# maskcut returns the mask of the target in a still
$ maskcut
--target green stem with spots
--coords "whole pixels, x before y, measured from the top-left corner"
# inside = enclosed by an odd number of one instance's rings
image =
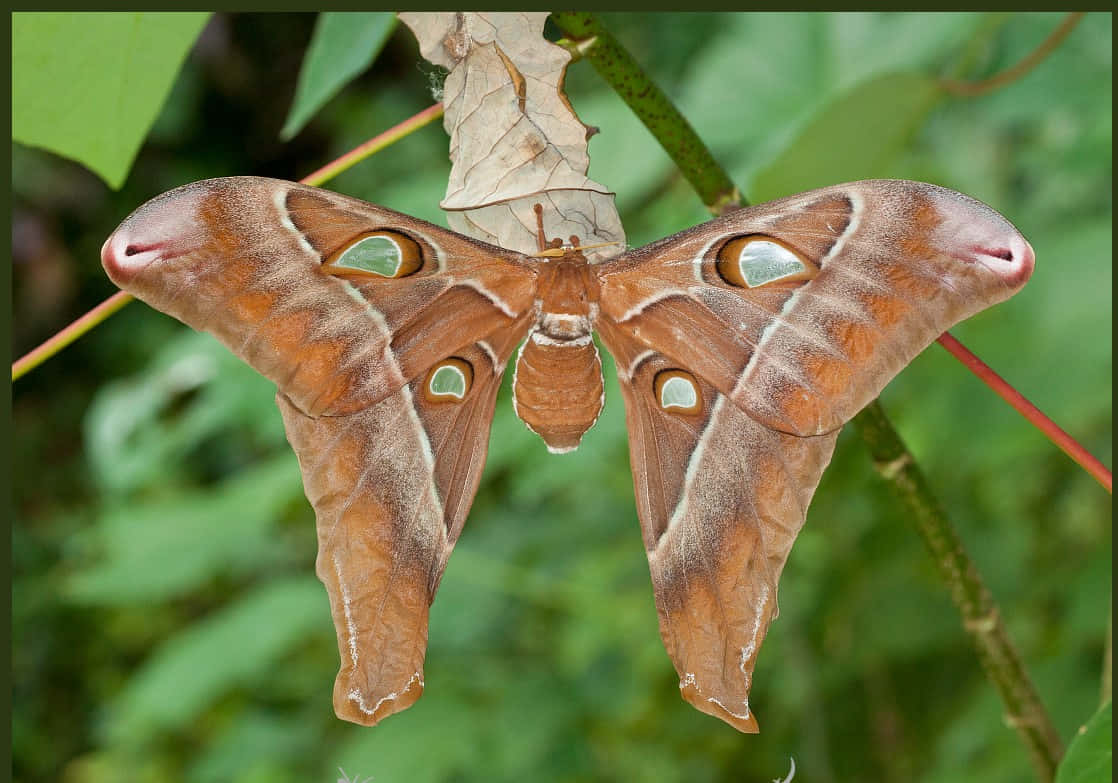
[[[877,472],[890,483],[910,511],[910,517],[932,558],[940,578],[947,586],[988,678],[993,682],[1003,701],[1006,723],[1016,730],[1029,751],[1031,760],[1040,780],[1051,781],[1063,752],[1061,741],[1039,697],[1009,636],[997,605],[949,519],[930,488],[924,475],[876,400],[854,418],[853,422],[870,452]]]
[[[555,12],[550,17],[567,36],[566,47],[589,62],[635,113],[666,151],[712,213],[718,215],[743,203],[741,194],[690,124],[670,100],[596,17],[589,13]]]
[[[981,665],[1003,700],[1007,720],[1026,745],[1040,781],[1051,781],[1063,752],[1061,741],[1010,639],[997,606],[976,567],[967,554],[956,531],[925,480],[914,459],[876,400],[852,420],[869,448],[876,467],[905,504],[961,616],[963,627],[973,640]],[[738,191],[688,123],[637,64],[594,16],[582,13],[558,13],[551,17],[578,49],[642,119],[715,214],[738,204]]]

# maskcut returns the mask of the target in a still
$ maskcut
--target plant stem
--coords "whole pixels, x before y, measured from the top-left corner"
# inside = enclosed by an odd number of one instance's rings
[[[1008,723],[1018,732],[1042,781],[1051,781],[1063,751],[1061,742],[1009,638],[993,598],[915,462],[876,400],[853,420],[870,450],[877,468],[904,501],[962,617],[963,625],[974,641],[981,665],[1003,699]],[[739,192],[686,121],[598,20],[588,14],[560,13],[551,17],[569,37],[580,42],[579,50],[643,120],[713,212],[720,212],[733,205],[731,195]]]
[[[368,157],[380,151],[433,121],[443,116],[443,107],[441,103],[437,103],[365,142],[323,167],[300,180],[304,184],[319,186]]]
[[[589,61],[603,78],[629,106],[658,141],[697,192],[705,205],[716,215],[742,204],[742,196],[690,124],[670,100],[595,16],[589,13],[555,12],[550,17],[570,40],[568,47]]]
[[[999,610],[946,514],[931,491],[922,472],[886,417],[879,403],[875,401],[852,420],[871,452],[875,467],[901,497],[911,513],[912,519],[960,613],[964,628],[971,637],[987,675],[999,692],[1004,705],[1006,723],[1016,730],[1029,751],[1032,762],[1040,780],[1051,781],[1064,750],[1060,739],[1010,639]]]

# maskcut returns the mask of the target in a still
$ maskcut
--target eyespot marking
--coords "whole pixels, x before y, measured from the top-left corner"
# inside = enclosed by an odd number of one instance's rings
[[[423,263],[423,254],[418,244],[406,235],[394,231],[382,230],[361,235],[330,256],[322,266],[330,274],[346,274],[396,278],[408,276],[419,270]]]
[[[457,357],[451,357],[434,366],[430,371],[424,383],[424,396],[428,401],[437,403],[448,402],[458,402],[464,399],[471,389],[473,380],[473,370],[469,362]]]
[[[718,251],[716,265],[717,271],[724,281],[737,287],[754,288],[776,281],[797,281],[810,279],[816,275],[816,268],[796,251],[776,239],[762,235],[751,235],[736,238],[728,242]]]
[[[662,409],[669,412],[694,415],[700,413],[703,408],[702,396],[694,376],[684,370],[673,369],[661,371],[654,377],[653,386],[657,402]]]

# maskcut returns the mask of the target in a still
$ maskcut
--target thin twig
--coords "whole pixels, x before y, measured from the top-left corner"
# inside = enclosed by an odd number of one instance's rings
[[[317,186],[334,177],[375,153],[380,151],[433,121],[443,116],[443,107],[441,103],[437,103],[362,144],[301,180],[305,184]]]
[[[1013,66],[991,77],[976,81],[969,81],[950,79],[940,80],[939,85],[944,91],[961,96],[977,96],[1004,86],[1022,77],[1038,64],[1061,43],[1084,16],[1084,12],[1074,12],[1068,14],[1057,28],[1033,51]]]
[[[97,325],[121,309],[135,298],[125,291],[119,291],[98,305],[13,363],[12,368],[12,380],[14,381],[41,364]]]
[[[134,299],[132,295],[120,290],[12,364],[12,378],[13,382],[71,344],[84,334],[117,312]],[[442,105],[437,103],[362,144],[323,167],[300,180],[302,184],[320,185],[355,165],[359,162],[442,116],[443,110]]]
[[[1112,494],[1112,473],[1083,446],[1042,412],[1032,403],[949,333],[945,333],[938,338],[938,342],[1023,416]]]
[[[1008,720],[1028,749],[1041,781],[1051,781],[1063,751],[1060,739],[1015,650],[995,604],[976,567],[966,553],[955,530],[921,474],[914,459],[877,403],[872,403],[853,420],[870,448],[877,468],[903,499],[960,613],[964,627],[971,636],[984,671],[1001,696]],[[586,14],[553,14],[552,18],[569,37],[582,41],[585,56],[594,63],[596,47],[605,46],[609,67],[594,65],[615,90],[624,95],[640,84],[638,97],[655,96],[657,130],[650,129],[696,189],[698,181],[727,183],[714,190],[699,192],[713,212],[729,206],[724,200],[737,189],[709,152],[701,157],[684,155],[685,149],[706,149],[687,122],[596,19]],[[671,139],[696,137],[684,145],[665,143]],[[598,41],[594,47],[588,43],[592,35]],[[689,170],[695,166],[705,169],[699,171]]]

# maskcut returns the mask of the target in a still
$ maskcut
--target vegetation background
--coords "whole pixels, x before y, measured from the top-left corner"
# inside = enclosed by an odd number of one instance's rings
[[[854,434],[844,432],[781,581],[781,611],[760,654],[752,700],[763,733],[747,737],[683,704],[660,640],[633,500],[620,397],[608,368],[606,413],[574,456],[554,456],[514,418],[506,388],[498,403],[485,479],[432,611],[425,694],[414,707],[369,730],[337,721],[330,704],[338,657],[325,591],[313,576],[314,522],[267,383],[217,344],[142,304],[133,304],[13,386],[13,746],[15,780],[96,783],[100,781],[333,781],[342,773],[378,780],[770,780],[787,774],[792,756],[802,781],[1021,781],[1033,773],[916,534]],[[1112,462],[1112,19],[1089,14],[1055,52],[1024,78],[980,97],[912,96],[911,75],[980,78],[1017,63],[1061,22],[1061,14],[687,15],[606,15],[607,24],[679,106],[752,201],[843,179],[891,176],[933,181],[980,197],[1013,220],[1037,249],[1037,274],[1020,295],[955,329],[955,333],[1106,463]],[[13,356],[21,355],[114,291],[98,263],[100,243],[136,205],[174,186],[205,177],[248,173],[296,179],[431,103],[430,72],[407,29],[398,27],[374,62],[289,141],[279,139],[316,20],[312,14],[215,15],[207,21],[119,192],[76,162],[13,143]],[[1066,743],[1098,707],[1111,591],[1111,497],[935,345],[888,386],[882,402],[926,472],[992,589],[1024,660]],[[583,63],[570,68],[566,88],[581,120],[602,130],[591,142],[591,176],[614,190],[633,246],[705,220],[699,200],[618,97]],[[436,222],[449,168],[446,135],[434,123],[326,185]],[[105,104],[102,121],[113,128],[119,106]]]

